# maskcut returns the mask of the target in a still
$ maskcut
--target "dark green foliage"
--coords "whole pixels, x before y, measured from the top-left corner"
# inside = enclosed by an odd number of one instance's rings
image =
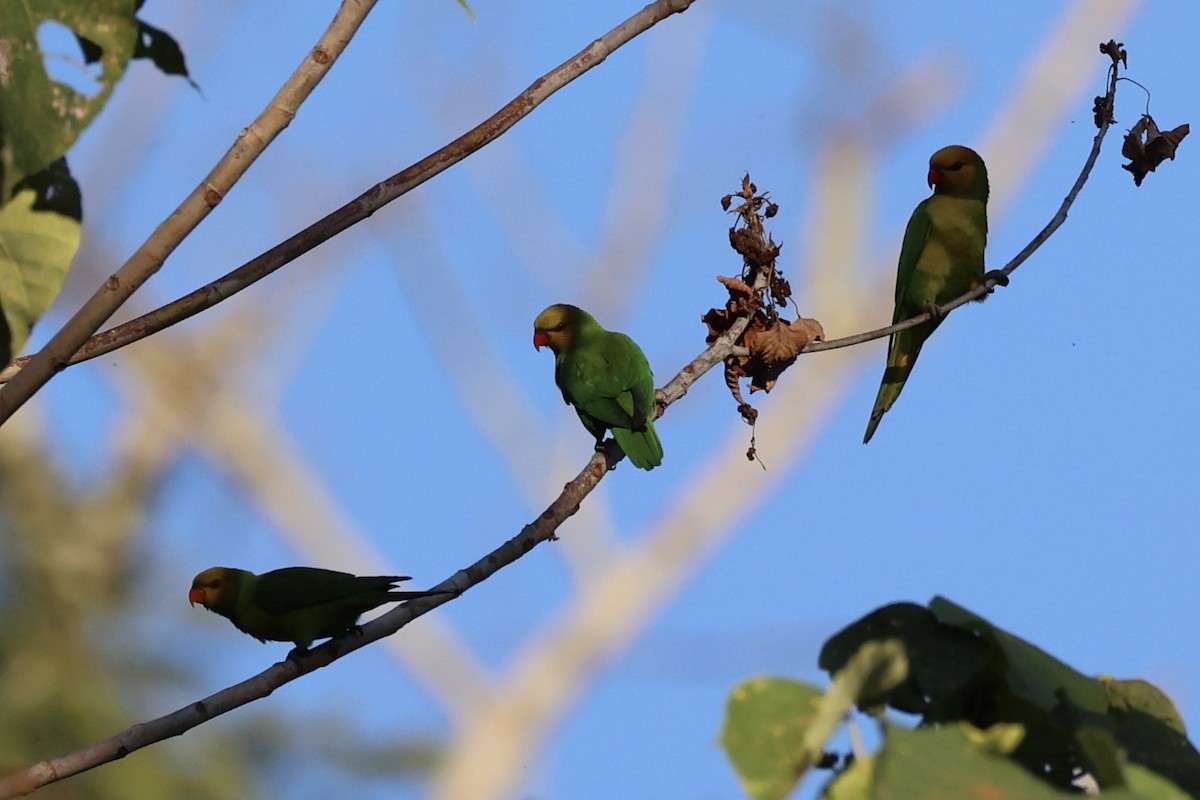
[[[879,753],[863,762],[826,755],[825,762],[845,764],[825,792],[828,798],[946,798],[950,797],[1035,798],[1077,795],[1076,781],[1086,773],[1110,796],[1125,798],[1180,798],[1200,795],[1200,755],[1189,741],[1178,711],[1162,692],[1145,681],[1087,677],[1030,643],[939,596],[927,606],[900,602],[874,610],[830,638],[819,655],[819,665],[835,679],[823,702],[838,694],[846,676],[869,649],[887,645],[898,648],[906,667],[896,681],[860,683],[851,700],[862,709],[881,715],[887,708],[921,717],[915,731],[883,723],[884,743]],[[738,761],[726,735],[725,743],[751,797],[781,798],[791,791],[797,771],[789,782],[754,780]],[[792,750],[791,763],[805,770],[822,745],[813,742],[811,719],[797,714],[794,737],[807,743]],[[781,701],[759,697],[758,707],[775,709],[774,713],[740,718],[741,738],[753,736],[755,727],[777,731],[787,726],[778,716]],[[829,733],[820,731],[816,741],[827,742]]]

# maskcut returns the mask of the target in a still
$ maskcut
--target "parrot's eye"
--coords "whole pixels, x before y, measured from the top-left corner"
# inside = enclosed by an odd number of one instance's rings
[[[952,171],[957,171],[961,169],[965,166],[964,162],[956,161],[948,168]]]
[[[215,589],[219,589],[221,585],[221,580],[219,579],[211,581],[210,588]]]
[[[566,326],[566,322],[564,321],[556,325],[553,329],[555,331],[560,331],[564,330]]]

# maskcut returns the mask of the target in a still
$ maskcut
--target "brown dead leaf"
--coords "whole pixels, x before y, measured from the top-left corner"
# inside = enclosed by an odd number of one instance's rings
[[[739,297],[749,298],[754,296],[755,292],[750,286],[740,279],[717,275],[717,280],[730,291],[731,299],[738,299]]]
[[[811,341],[824,335],[816,320],[801,319],[793,323],[780,318],[779,313],[791,304],[792,288],[775,263],[782,248],[765,229],[764,221],[778,214],[778,206],[770,201],[767,193],[760,194],[747,173],[742,179],[740,192],[722,197],[721,207],[739,218],[729,230],[729,242],[743,259],[743,270],[738,277],[717,276],[717,280],[727,289],[730,297],[723,308],[711,308],[701,317],[708,329],[706,341],[710,345],[741,321],[746,327],[733,345],[740,348],[745,355],[732,355],[725,358],[725,380],[744,420],[753,426],[758,412],[742,396],[740,380],[749,379],[751,392],[771,389],[782,372],[795,362],[802,349]]]
[[[1160,131],[1151,116],[1144,115],[1127,133],[1122,148],[1122,155],[1130,160],[1129,164],[1122,165],[1123,169],[1132,173],[1136,186],[1140,186],[1142,181],[1149,172],[1153,172],[1166,159],[1174,160],[1177,149],[1182,139],[1188,135],[1191,127],[1186,123],[1164,133]]]
[[[737,404],[738,410],[746,424],[754,425],[758,412],[749,404],[745,402],[740,389],[740,380],[743,376],[730,359],[726,364],[725,375],[725,382]]]
[[[785,307],[792,293],[790,284],[777,269],[772,275],[770,280],[769,289],[773,302],[781,308]]]
[[[764,320],[765,324],[751,326],[744,338],[745,343],[750,351],[750,356],[744,368],[751,380],[750,387],[751,393],[761,390],[769,392],[783,371],[792,365],[808,342],[825,337],[822,327],[815,319],[802,318],[793,323],[783,319]]]
[[[1119,62],[1127,69],[1127,53],[1124,47],[1124,43],[1119,43],[1112,39],[1105,43],[1100,43],[1099,49],[1102,54],[1108,55],[1112,58],[1114,66]]]
[[[1190,126],[1185,123],[1169,131],[1161,132],[1158,137],[1148,141],[1146,145],[1146,152],[1149,157],[1157,159],[1159,163],[1167,159],[1174,160],[1177,148],[1184,137],[1190,133]]]
[[[758,233],[747,228],[735,228],[730,228],[730,243],[732,248],[742,256],[748,267],[759,268],[770,265],[777,257],[781,247],[769,239],[764,240]]]
[[[749,346],[751,354],[769,363],[793,361],[811,340],[824,338],[822,326],[814,319],[801,318],[794,323],[781,319],[777,320],[777,324],[766,330],[760,331]]]
[[[1100,129],[1105,124],[1115,124],[1116,121],[1113,115],[1113,98],[1107,95],[1095,96],[1093,111],[1095,126]]]

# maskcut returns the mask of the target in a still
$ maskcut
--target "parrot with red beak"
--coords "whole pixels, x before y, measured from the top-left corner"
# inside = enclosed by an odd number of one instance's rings
[[[403,576],[360,576],[324,569],[305,567],[282,568],[259,575],[245,570],[225,567],[213,567],[197,574],[187,597],[193,606],[198,603],[208,610],[226,617],[241,631],[264,642],[268,640],[295,643],[294,653],[306,652],[314,640],[339,636],[356,628],[359,616],[383,604],[451,592],[437,591],[395,591],[394,584],[410,578]]]
[[[906,227],[898,263],[893,325],[928,311],[934,317],[926,323],[892,334],[889,340],[887,365],[864,437],[864,444],[870,441],[880,421],[899,396],[925,342],[943,319],[937,308],[991,279],[1000,285],[1008,285],[1008,277],[998,270],[984,274],[984,258],[987,236],[986,208],[989,192],[987,169],[979,154],[965,146],[953,145],[938,150],[929,161],[928,183],[934,193],[917,205]]]
[[[634,466],[648,471],[662,463],[663,449],[653,423],[657,411],[653,374],[645,355],[635,342],[625,334],[606,330],[588,313],[573,305],[555,304],[545,309],[535,318],[533,340],[534,348],[549,347],[555,356],[555,381],[566,403],[574,407],[585,429],[595,437],[597,450],[602,449],[605,432],[610,429],[615,440]]]

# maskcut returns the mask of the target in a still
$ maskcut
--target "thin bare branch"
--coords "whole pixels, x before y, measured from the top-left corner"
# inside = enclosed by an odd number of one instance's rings
[[[0,425],[56,373],[67,366],[102,355],[174,325],[230,297],[355,224],[501,136],[553,94],[606,59],[614,51],[664,19],[688,9],[695,0],[655,0],[583,49],[570,59],[544,75],[489,118],[450,143],[402,171],[368,189],[358,197],[230,273],[165,306],[87,339],[111,314],[156,269],[203,214],[144,267],[139,265],[149,256],[138,258],[181,212],[174,213],[147,244],[139,250],[37,355],[13,361],[0,375],[10,385],[0,389]],[[104,301],[103,316],[90,310]],[[212,176],[200,188],[208,189]],[[212,206],[224,195],[216,194]]]
[[[268,264],[272,255],[369,197],[378,190],[428,162],[486,126],[487,121],[459,140],[369,191],[338,211],[224,277],[169,304],[91,338],[63,366],[88,360],[128,345],[204,310],[246,287],[285,263]],[[1109,119],[1103,119],[1081,172],[1056,213],[1042,230],[998,272],[1008,276],[1020,266],[1066,221],[1069,211],[1089,177],[1098,157],[1110,124]],[[892,334],[927,322],[931,316],[926,312],[898,323],[848,336],[808,344],[801,352],[808,353],[839,349],[886,337]],[[979,286],[940,307],[942,315],[992,292],[997,284],[994,278],[990,278]],[[11,381],[39,354],[15,360],[0,373],[0,382]],[[1118,73],[1115,66],[1110,70],[1106,99],[1109,108],[1114,107]],[[493,120],[540,85],[536,83],[489,120]],[[586,50],[541,80],[571,65],[583,57]],[[747,355],[745,348],[733,347],[728,354]],[[3,407],[3,391],[0,391],[0,423],[5,418]],[[318,242],[314,242],[287,260],[304,253]],[[644,14],[656,4],[652,4],[638,14]],[[619,25],[610,35],[623,27]]]
[[[1020,266],[1049,239],[1052,234],[1066,221],[1069,211],[1089,177],[1101,150],[1103,140],[1111,124],[1108,118],[1102,118],[1100,126],[1082,170],[1054,216],[1033,238],[1027,245],[1002,268],[997,271],[1007,277]],[[810,343],[802,349],[801,353],[819,352],[843,348],[886,337],[896,332],[915,327],[930,320],[930,314],[926,312],[896,324],[840,338]],[[998,283],[994,278],[989,278],[977,287],[939,307],[942,316],[959,307],[989,294]],[[1110,70],[1106,99],[1109,108],[1113,108],[1118,74],[1115,64]],[[737,355],[747,355],[749,350],[739,347],[731,351]]]
[[[299,66],[255,120],[240,132],[236,141],[211,171],[177,208],[160,224],[146,241],[91,297],[51,339],[42,350],[25,361],[18,375],[0,390],[0,425],[6,420],[56,374],[67,366],[72,356],[141,285],[159,270],[169,255],[221,201],[266,148],[293,119],[299,107],[329,71],[375,4],[375,0],[344,0],[329,26]]]

